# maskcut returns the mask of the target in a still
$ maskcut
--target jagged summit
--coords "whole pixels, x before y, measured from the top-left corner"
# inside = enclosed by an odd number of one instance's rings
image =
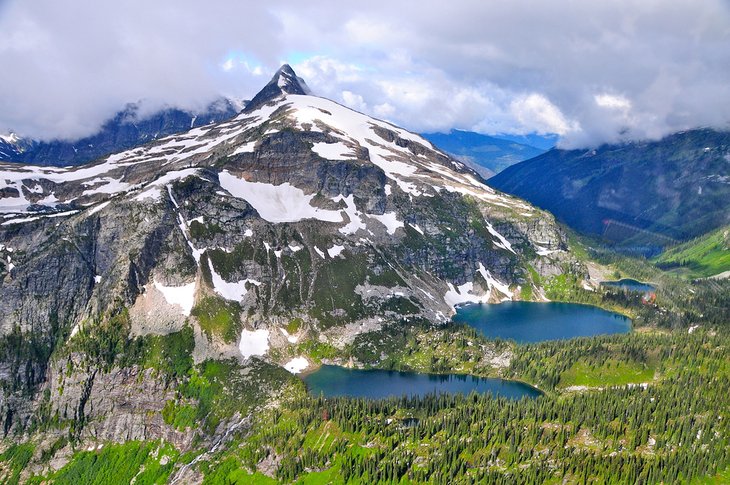
[[[295,71],[287,64],[283,64],[277,71],[269,82],[247,105],[244,112],[252,112],[268,102],[282,95],[288,94],[303,95],[311,94],[311,91],[304,80],[296,75]]]

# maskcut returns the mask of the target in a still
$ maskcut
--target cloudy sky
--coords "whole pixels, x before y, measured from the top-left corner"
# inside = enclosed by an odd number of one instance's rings
[[[76,138],[92,133],[126,102],[142,100],[147,111],[166,104],[197,110],[219,94],[251,99],[283,61],[291,64],[316,93],[415,131],[447,131],[455,127],[487,133],[558,133],[565,147],[584,146],[624,139],[657,138],[667,133],[698,126],[730,127],[730,2],[726,0],[558,0],[546,1],[494,0],[341,2],[314,0],[305,2],[197,1],[0,0],[0,132],[12,130],[22,135],[41,138]]]

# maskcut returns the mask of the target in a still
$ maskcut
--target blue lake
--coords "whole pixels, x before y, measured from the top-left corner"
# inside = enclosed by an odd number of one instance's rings
[[[626,333],[631,330],[631,321],[624,316],[592,306],[568,303],[550,302],[546,303],[526,302],[505,302],[498,304],[472,304],[459,307],[453,320],[467,324],[475,328],[488,338],[514,339],[518,344],[607,334]]]
[[[601,282],[601,285],[604,286],[616,287],[631,291],[646,293],[655,291],[655,286],[632,279],[622,279],[617,281],[607,281]]]
[[[458,393],[467,394],[471,392],[484,393],[515,399],[525,397],[539,397],[540,391],[523,383],[495,378],[480,378],[472,376],[454,375],[438,375],[409,372],[349,369],[339,366],[323,365],[316,371],[307,375],[303,379],[309,391],[316,396],[322,394],[326,397],[342,396],[375,399],[415,395],[422,396],[435,393]]]

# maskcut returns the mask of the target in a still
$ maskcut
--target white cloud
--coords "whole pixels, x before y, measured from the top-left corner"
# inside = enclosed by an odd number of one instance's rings
[[[604,108],[614,109],[624,111],[628,111],[631,107],[631,102],[626,98],[622,96],[618,95],[614,95],[606,93],[602,93],[594,96],[594,99],[597,105]]]
[[[151,108],[165,104],[189,108],[201,107],[220,93],[251,98],[282,59],[288,60],[316,93],[416,130],[477,129],[487,133],[553,130],[563,134],[563,146],[585,145],[628,138],[654,137],[699,125],[728,127],[730,116],[730,29],[730,8],[725,0],[694,1],[620,0],[529,2],[468,0],[455,5],[436,1],[374,1],[345,4],[328,0],[295,3],[273,0],[266,2],[219,2],[214,7],[190,0],[147,2],[139,0],[111,3],[77,0],[67,2],[10,0],[0,5],[0,64],[8,75],[0,76],[0,132],[9,128],[34,137],[74,137],[90,133],[125,103],[145,99]]]
[[[531,94],[519,97],[512,101],[510,105],[510,109],[515,118],[524,128],[526,132],[549,133],[555,133],[561,135],[565,135],[573,131],[579,131],[579,123],[568,121],[560,110],[543,95],[535,93]]]
[[[341,94],[342,99],[345,105],[355,110],[362,112],[368,111],[368,107],[361,95],[352,92],[347,90],[343,90]]]
[[[228,58],[221,66],[224,71],[231,71],[235,66],[234,60],[232,58]]]

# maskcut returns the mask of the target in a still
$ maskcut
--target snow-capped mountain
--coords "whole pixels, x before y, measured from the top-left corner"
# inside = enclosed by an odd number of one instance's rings
[[[0,355],[0,366],[32,390],[48,389],[54,409],[90,409],[102,423],[93,432],[109,437],[120,430],[112,412],[101,410],[77,384],[92,387],[107,374],[85,374],[71,383],[55,350],[105,334],[106,322],[116,322],[123,342],[140,335],[167,334],[191,327],[195,337],[194,360],[233,358],[247,362],[255,358],[282,365],[299,355],[301,342],[323,342],[339,348],[349,344],[360,334],[405,322],[439,325],[447,322],[457,303],[543,297],[540,277],[563,272],[567,266],[582,276],[582,265],[569,253],[565,237],[551,216],[522,201],[485,186],[477,174],[438,150],[422,137],[311,94],[289,66],[283,66],[243,112],[228,121],[201,126],[70,169],[10,164],[0,164],[0,342],[31,342],[40,349],[20,365],[15,354]],[[10,426],[19,426],[34,407],[9,395],[0,398],[0,413],[14,407]]]

